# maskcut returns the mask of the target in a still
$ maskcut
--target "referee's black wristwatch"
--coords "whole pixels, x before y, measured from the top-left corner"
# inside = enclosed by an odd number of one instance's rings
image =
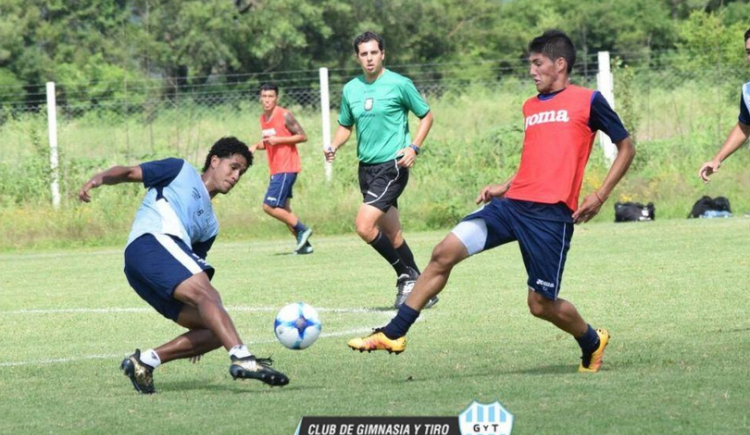
[[[414,151],[416,155],[419,155],[420,153],[420,147],[414,144],[411,144],[409,147]]]

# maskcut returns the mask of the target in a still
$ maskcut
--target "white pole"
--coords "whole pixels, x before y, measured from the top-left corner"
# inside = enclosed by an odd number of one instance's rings
[[[52,179],[51,184],[52,204],[55,209],[59,208],[60,203],[59,182],[58,154],[57,131],[56,106],[55,86],[54,82],[46,82],[48,128],[50,153],[50,166]]]
[[[329,148],[331,144],[330,131],[330,114],[329,91],[328,68],[320,68],[319,73],[321,100],[321,113],[322,127],[323,149],[325,150]],[[329,181],[332,179],[332,164],[326,161],[324,162],[326,180]]]
[[[613,87],[613,76],[610,67],[610,55],[608,51],[598,52],[598,68],[597,81],[598,89],[613,109],[615,109],[615,103]],[[605,158],[610,166],[617,154],[617,149],[608,136],[600,131],[600,145],[604,152]]]

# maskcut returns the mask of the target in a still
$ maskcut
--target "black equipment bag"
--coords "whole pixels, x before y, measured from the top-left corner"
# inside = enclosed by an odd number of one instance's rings
[[[616,202],[614,206],[615,208],[615,222],[651,221],[655,219],[655,209],[654,204],[650,202],[646,205],[640,203],[630,202],[623,202],[625,203]]]

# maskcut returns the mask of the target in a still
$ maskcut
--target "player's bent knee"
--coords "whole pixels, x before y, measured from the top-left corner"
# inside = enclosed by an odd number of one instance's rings
[[[364,223],[357,221],[355,224],[357,234],[365,241],[369,243],[373,241],[376,236],[377,236],[378,232],[377,228],[369,223]]]
[[[193,285],[184,286],[180,285],[175,293],[175,297],[191,306],[197,307],[204,304],[220,304],[222,303],[220,295],[208,282],[204,283],[200,282],[201,283],[193,283]]]
[[[264,202],[262,207],[264,212],[270,215],[273,215],[273,213],[275,210],[275,208],[265,203]]]
[[[544,300],[537,299],[533,298],[529,298],[528,303],[529,310],[532,315],[538,318],[545,319],[549,318],[551,314],[552,306]]]
[[[537,304],[529,304],[529,308],[530,312],[534,317],[541,318],[545,318],[547,317],[546,313],[546,309],[542,306]]]
[[[455,247],[444,240],[437,245],[433,250],[430,262],[443,269],[450,269],[462,260],[460,253],[456,251]]]

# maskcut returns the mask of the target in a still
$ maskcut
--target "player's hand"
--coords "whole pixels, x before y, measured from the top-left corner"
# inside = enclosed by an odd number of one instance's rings
[[[203,355],[197,355],[190,358],[189,357],[189,361],[194,364],[198,363],[200,360],[202,356]]]
[[[721,163],[718,161],[710,161],[703,164],[698,172],[698,176],[705,182],[710,182],[710,176],[718,171],[720,167]]]
[[[478,196],[475,200],[476,205],[477,204],[490,202],[492,198],[501,197],[507,192],[509,188],[509,184],[505,183],[501,184],[491,184],[483,188],[480,192]]]
[[[326,161],[326,162],[330,163],[334,161],[336,157],[336,151],[333,147],[329,147],[324,150],[324,153]]]
[[[89,192],[90,190],[98,187],[102,184],[103,180],[102,180],[101,176],[98,175],[93,177],[93,178],[83,185],[78,194],[78,197],[80,201],[88,203],[91,201],[91,196]]]
[[[414,165],[416,157],[416,153],[411,147],[407,147],[400,150],[397,155],[398,160],[397,165],[401,167],[410,168]]]
[[[264,143],[267,145],[272,146],[276,145],[280,143],[280,138],[279,138],[275,136],[271,136],[264,139]]]
[[[600,199],[600,197],[597,193],[593,193],[586,196],[583,200],[578,209],[574,212],[572,216],[574,223],[578,224],[587,222],[597,215],[602,207],[604,198]]]

